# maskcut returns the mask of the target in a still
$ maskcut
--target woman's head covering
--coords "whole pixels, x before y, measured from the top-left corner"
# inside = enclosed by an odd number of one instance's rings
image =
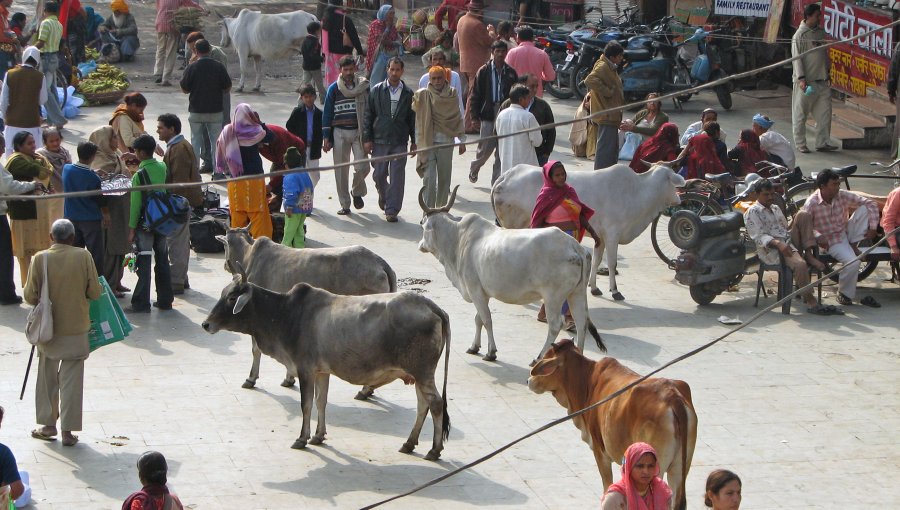
[[[33,46],[28,46],[23,50],[22,61],[24,63],[31,59],[35,61],[35,65],[40,64],[41,60],[41,55],[40,51],[37,47]]]
[[[543,166],[543,177],[544,183],[537,198],[531,221],[531,227],[534,228],[541,226],[546,218],[563,200],[568,199],[579,205],[585,217],[589,220],[595,211],[581,202],[574,188],[566,183],[561,187],[556,186],[551,177],[551,171],[557,165],[562,165],[559,161],[554,160],[547,163]],[[583,236],[584,226],[582,226],[581,231],[576,237],[580,239]]]
[[[389,12],[393,9],[393,5],[385,4],[380,7],[377,12],[377,19],[380,21],[384,21]]]
[[[216,149],[217,153],[216,162],[216,171],[234,177],[242,176],[244,172],[240,151],[241,146],[247,147],[256,145],[263,141],[266,135],[265,129],[255,120],[252,108],[247,103],[242,103],[235,106],[231,124],[225,126],[218,139]]]
[[[125,0],[113,0],[110,5],[111,10],[120,12],[125,13],[129,13],[129,7]]]
[[[621,471],[622,476],[620,480],[609,487],[608,492],[617,492],[623,494],[626,498],[626,509],[631,510],[663,510],[668,509],[668,503],[672,495],[672,491],[669,487],[659,476],[660,469],[656,450],[648,443],[638,442],[629,446],[625,453]],[[631,468],[637,464],[640,458],[647,453],[652,454],[657,460],[654,477],[650,483],[650,491],[652,495],[651,506],[648,507],[640,496],[634,482],[631,477]]]
[[[702,132],[690,138],[687,146],[691,149],[687,161],[687,179],[702,178],[705,173],[724,173],[726,170],[716,151],[715,141],[708,134]]]
[[[629,166],[637,173],[644,173],[648,168],[641,160],[653,163],[659,161],[670,161],[676,158],[679,152],[679,133],[677,125],[667,122],[662,125],[655,135],[645,140],[637,149]]]
[[[741,171],[741,176],[757,172],[756,163],[767,160],[768,154],[761,148],[759,136],[749,129],[743,129],[740,134],[740,139],[736,147],[741,149],[738,161]]]
[[[110,126],[102,126],[92,131],[88,140],[99,148],[91,167],[110,173],[120,173],[125,168],[120,156],[119,150],[110,143],[114,128]]]

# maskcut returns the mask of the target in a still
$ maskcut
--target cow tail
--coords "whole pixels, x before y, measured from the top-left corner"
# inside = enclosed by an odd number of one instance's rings
[[[448,440],[450,432],[451,426],[450,418],[448,412],[447,388],[450,348],[450,342],[451,340],[449,316],[442,309],[440,314],[442,322],[442,334],[444,346],[445,358],[444,380],[442,389],[443,413],[442,434],[443,440]]]
[[[397,290],[397,281],[396,274],[392,268],[387,262],[382,259],[383,268],[387,276],[389,287],[389,292],[394,294]]]
[[[578,289],[586,289],[590,280],[590,275],[592,260],[592,252],[589,251],[584,260],[584,267],[582,269],[582,278]],[[598,347],[601,352],[607,352],[607,348],[603,342],[602,338],[597,329],[591,320],[588,313],[587,321],[588,321],[587,327],[589,332],[594,339]]]
[[[675,437],[680,443],[682,470],[681,489],[673,506],[673,510],[687,510],[685,488],[689,468],[687,459],[688,437],[688,415],[684,399],[680,395],[670,398],[670,406],[673,410],[675,421]]]

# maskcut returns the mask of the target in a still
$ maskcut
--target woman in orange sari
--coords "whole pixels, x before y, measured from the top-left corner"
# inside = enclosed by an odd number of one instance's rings
[[[601,238],[588,222],[594,213],[593,209],[581,202],[574,188],[566,183],[567,176],[566,171],[562,163],[558,161],[549,161],[543,168],[544,184],[537,198],[531,221],[531,228],[557,227],[576,239],[580,242],[583,238],[585,231],[589,233],[598,246],[601,242]],[[575,331],[575,323],[569,311],[568,304],[565,303],[561,312],[566,315],[565,328],[570,331]],[[546,322],[545,310],[543,304],[538,315],[538,321]]]

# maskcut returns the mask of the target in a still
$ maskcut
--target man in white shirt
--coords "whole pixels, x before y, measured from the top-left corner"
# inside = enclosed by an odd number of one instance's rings
[[[465,107],[462,99],[464,90],[462,87],[460,76],[457,72],[451,70],[450,86],[457,90],[458,94],[458,100],[461,113],[464,117],[465,113]],[[442,49],[434,49],[431,53],[431,66],[440,66],[449,69],[446,55]],[[429,74],[426,68],[426,73],[420,78],[418,89],[427,88],[429,83]]]
[[[759,113],[753,117],[752,131],[759,136],[761,148],[772,155],[778,156],[782,161],[785,167],[790,171],[796,167],[796,158],[792,147],[790,143],[784,136],[777,132],[770,129],[775,122]]]
[[[686,146],[691,138],[695,135],[703,132],[703,125],[707,122],[717,122],[717,111],[712,108],[706,108],[701,113],[701,120],[690,124],[680,139],[680,146]],[[719,138],[722,142],[726,142],[726,133],[721,130]]]
[[[530,92],[527,86],[518,83],[511,90],[509,95],[510,107],[501,111],[496,118],[495,127],[497,135],[501,137],[498,141],[498,152],[500,156],[500,174],[519,164],[538,165],[535,149],[542,144],[543,138],[539,125],[534,115],[524,108],[531,102]],[[535,129],[528,132],[522,132],[530,129]]]

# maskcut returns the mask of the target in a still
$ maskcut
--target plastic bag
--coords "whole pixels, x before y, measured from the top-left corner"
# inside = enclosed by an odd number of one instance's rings
[[[619,152],[618,159],[621,160],[631,161],[632,160],[637,149],[643,141],[642,135],[628,131],[625,136],[625,140],[623,145]]]
[[[133,328],[114,296],[105,278],[99,276],[102,289],[100,297],[96,300],[90,302],[89,314],[91,325],[89,336],[90,352],[100,347],[120,341],[127,337]]]

